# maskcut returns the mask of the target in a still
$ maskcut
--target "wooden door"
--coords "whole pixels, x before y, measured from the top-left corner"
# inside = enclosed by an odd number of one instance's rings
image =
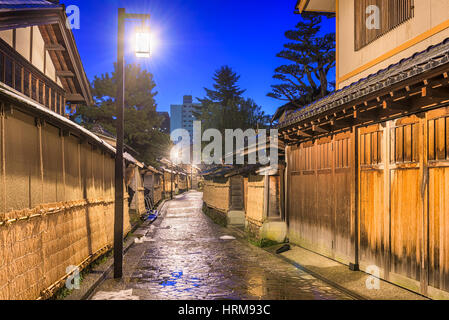
[[[351,254],[351,214],[352,210],[351,201],[353,158],[351,152],[352,136],[350,132],[344,132],[317,140],[302,143],[298,146],[289,146],[287,154],[287,179],[288,189],[286,208],[287,206],[287,220],[289,228],[289,236],[292,241],[322,254],[346,263],[352,261]]]
[[[423,120],[414,115],[385,123],[358,129],[359,143],[358,149],[359,171],[359,258],[362,269],[373,265],[379,267],[381,273],[381,277],[402,283],[407,280],[408,287],[417,290],[423,289],[424,244],[425,216],[424,204],[426,199],[423,189],[424,169],[424,143]]]
[[[387,193],[389,181],[388,168],[388,155],[386,149],[387,141],[386,129],[380,125],[374,125],[369,127],[359,129],[359,146],[358,150],[359,168],[359,187],[360,191],[359,222],[359,254],[360,264],[363,270],[367,266],[374,265],[380,268],[382,274],[388,273],[389,268],[388,266],[387,255],[389,251],[389,212],[388,206],[389,202]]]
[[[243,177],[241,176],[234,176],[232,177],[231,178],[230,184],[231,206],[231,210],[244,210],[244,194]]]
[[[429,197],[428,204],[428,219],[429,223],[428,230],[428,246],[429,250],[428,255],[429,285],[439,290],[449,291],[449,108],[443,108],[441,109],[429,112],[427,120],[428,140],[428,193]]]
[[[421,185],[423,177],[423,133],[418,116],[398,119],[389,130],[390,136],[390,163],[389,167],[390,175],[390,272],[421,282],[421,273],[423,258],[423,238],[424,218],[423,213],[424,195],[421,191]]]

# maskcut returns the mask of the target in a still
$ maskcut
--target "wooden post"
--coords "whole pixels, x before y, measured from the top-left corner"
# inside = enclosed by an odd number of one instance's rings
[[[359,271],[359,205],[359,191],[360,187],[359,182],[359,176],[360,172],[359,167],[359,131],[357,126],[352,127],[352,128],[351,150],[352,156],[352,164],[353,176],[351,190],[352,195],[351,198],[352,217],[353,229],[354,234],[352,239],[354,252],[354,259],[353,263],[350,263],[350,269],[354,271]]]
[[[388,244],[387,242],[384,254],[385,263],[384,276],[386,280],[389,280],[389,275],[391,267],[391,205],[390,201],[391,193],[391,174],[390,170],[391,156],[391,146],[393,142],[391,134],[391,121],[387,121],[383,130],[383,149],[382,149],[384,156],[383,155],[384,169],[384,213],[388,218]]]
[[[270,183],[270,177],[268,173],[269,172],[265,172],[264,181],[264,210],[263,212],[264,216],[264,220],[269,217],[269,207]]]
[[[428,123],[427,112],[425,115],[419,116],[419,124],[420,129],[419,135],[421,150],[419,159],[420,163],[421,190],[422,218],[422,233],[421,276],[420,282],[421,288],[421,292],[424,296],[428,294],[429,275],[429,223],[429,184],[428,151],[429,147],[428,142],[428,130],[427,121]]]
[[[6,145],[5,132],[6,134],[5,127],[5,107],[4,103],[0,103],[0,139],[1,171],[0,173],[1,177],[1,188],[2,192],[0,192],[1,199],[3,204],[0,208],[0,212],[2,211],[6,214],[6,161],[5,157]]]
[[[280,192],[279,196],[280,204],[279,202],[281,220],[284,221],[285,221],[285,174],[285,165],[283,164],[279,164],[279,170],[280,184],[280,188],[279,192]]]

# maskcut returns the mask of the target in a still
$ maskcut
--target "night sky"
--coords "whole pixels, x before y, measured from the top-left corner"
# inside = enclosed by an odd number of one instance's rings
[[[152,17],[151,26],[155,41],[151,59],[135,59],[131,52],[127,55],[127,62],[137,61],[152,73],[156,82],[158,111],[169,111],[169,105],[181,103],[183,94],[190,94],[194,97],[204,97],[204,87],[211,88],[213,72],[225,63],[241,75],[240,86],[247,90],[244,96],[252,98],[268,113],[272,114],[283,103],[265,96],[273,82],[273,70],[284,62],[276,56],[285,41],[284,32],[293,28],[301,17],[293,13],[296,0],[130,0],[126,1],[110,0],[97,1],[87,0],[62,0],[66,6],[73,4],[80,8],[81,28],[74,32],[81,58],[89,80],[93,80],[94,76],[111,71],[116,58],[117,8],[125,7],[129,13],[150,13]],[[323,28],[328,31],[335,28],[331,19]],[[127,25],[128,36],[130,40],[133,23]],[[127,44],[127,50],[132,51],[132,41]]]

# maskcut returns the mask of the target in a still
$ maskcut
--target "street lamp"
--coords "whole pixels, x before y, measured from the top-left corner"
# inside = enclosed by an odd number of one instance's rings
[[[137,57],[142,58],[149,58],[150,56],[150,39],[151,39],[149,30],[147,30],[143,25],[135,34],[135,52]]]
[[[150,35],[143,27],[146,21],[149,21],[151,15],[145,14],[127,14],[124,8],[118,8],[118,33],[117,56],[117,81],[118,85],[117,89],[116,106],[116,123],[117,138],[116,147],[115,170],[115,200],[114,223],[114,278],[122,278],[123,269],[123,236],[124,202],[124,166],[123,157],[124,135],[124,112],[125,74],[124,48],[125,36],[125,20],[128,19],[140,20],[142,24],[142,29],[136,35],[136,56],[145,57],[149,57],[150,51]]]

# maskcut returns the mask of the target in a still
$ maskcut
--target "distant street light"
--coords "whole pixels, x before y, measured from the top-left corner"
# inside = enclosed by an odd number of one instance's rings
[[[124,135],[124,123],[125,69],[124,53],[125,33],[125,20],[128,19],[140,20],[142,23],[141,31],[136,34],[136,56],[141,57],[149,57],[150,53],[150,34],[144,27],[146,21],[149,21],[151,15],[145,14],[127,14],[124,8],[118,8],[118,34],[117,57],[117,82],[118,84],[116,102],[116,118],[117,123],[116,127],[117,135],[115,166],[115,201],[114,224],[114,278],[121,278],[123,273],[123,230],[124,208],[124,166],[123,157]]]
[[[179,163],[179,149],[176,145],[172,147],[170,154],[172,169],[171,178],[171,199],[173,199],[173,186],[174,174],[173,169],[174,171],[174,165]]]

